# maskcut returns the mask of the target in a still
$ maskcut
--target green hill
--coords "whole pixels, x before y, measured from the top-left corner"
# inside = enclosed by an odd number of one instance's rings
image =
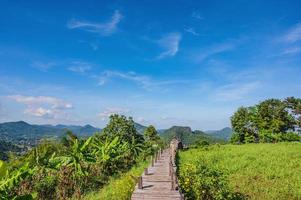
[[[202,131],[198,130],[192,131],[193,130],[189,127],[178,126],[174,126],[170,128],[161,133],[160,135],[166,142],[170,142],[170,140],[174,137],[176,137],[182,140],[182,142],[186,145],[192,144],[198,140],[205,140],[209,142],[210,143],[215,143],[226,142],[222,139],[220,139],[205,133]]]
[[[138,132],[138,133],[143,134],[144,134],[144,132],[147,127],[138,123],[135,122],[134,125],[136,129]]]
[[[226,127],[220,130],[213,130],[205,131],[206,134],[211,135],[215,137],[223,139],[228,140],[231,138],[232,133],[232,129],[230,127]]]
[[[96,132],[102,130],[89,125],[84,126],[64,125],[55,125],[57,126],[49,125],[34,125],[27,123],[23,121],[16,122],[8,122],[0,124],[0,137],[1,139],[15,144],[19,144],[31,146],[35,145],[40,139],[45,138],[58,138],[62,137],[65,133],[67,129],[70,130],[80,137],[84,137],[89,136]]]

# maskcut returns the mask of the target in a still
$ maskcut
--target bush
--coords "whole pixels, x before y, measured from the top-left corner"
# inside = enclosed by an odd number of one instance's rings
[[[222,172],[222,171],[218,169],[213,167],[209,167],[202,162],[200,162],[196,164],[186,164],[180,168],[179,184],[187,199],[190,200],[199,200],[204,199],[209,200],[218,199],[222,200],[227,199],[243,199],[244,197],[238,193],[232,193],[228,185],[228,179],[227,175]]]
[[[297,133],[292,132],[282,133],[272,133],[268,131],[264,130],[259,133],[260,142],[269,143],[274,142],[286,142],[299,141],[301,140],[301,136]]]

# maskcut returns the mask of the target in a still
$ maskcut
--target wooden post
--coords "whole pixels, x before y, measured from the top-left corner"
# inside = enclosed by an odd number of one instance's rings
[[[142,176],[138,177],[138,189],[143,189],[143,187]]]
[[[174,178],[174,174],[172,171],[171,178],[171,190],[175,190],[175,185]]]
[[[148,175],[148,168],[145,168],[144,173],[146,175]]]
[[[151,156],[152,167],[154,167],[154,158],[155,157]]]
[[[173,175],[172,174],[172,164],[170,160],[169,165],[169,176]]]

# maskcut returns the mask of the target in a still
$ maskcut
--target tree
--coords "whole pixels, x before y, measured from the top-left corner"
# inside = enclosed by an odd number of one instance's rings
[[[291,97],[287,97],[284,102],[286,105],[288,112],[292,114],[293,117],[295,122],[295,127],[293,128],[297,129],[301,134],[301,99],[299,98]]]
[[[144,133],[145,140],[148,141],[158,141],[156,140],[160,139],[158,135],[158,133],[153,125],[151,125],[147,127]]]
[[[252,120],[251,122],[252,115],[251,111],[255,109],[251,108],[240,107],[234,114],[231,118],[231,122],[234,134],[233,135],[233,139],[232,137],[231,141],[236,142],[244,143],[246,135],[255,135],[255,131],[254,130]],[[235,135],[235,139],[234,137]]]
[[[257,105],[257,108],[258,112],[256,116],[256,124],[259,130],[267,130],[273,133],[283,133],[289,130],[294,128],[294,119],[291,114],[287,111],[287,107],[285,103],[278,99],[269,99],[264,101]]]
[[[66,155],[58,156],[56,157],[55,152],[50,159],[50,163],[57,168],[59,168],[63,166],[65,166],[69,167],[74,170],[74,174],[71,175],[75,178],[81,176],[85,176],[89,174],[85,168],[85,163],[88,162],[88,163],[95,162],[95,160],[93,156],[88,150],[89,146],[92,141],[93,137],[89,137],[87,140],[83,141],[76,138],[73,140],[69,150]]]
[[[284,100],[274,99],[268,99],[254,106],[246,108],[241,106],[234,114],[231,118],[231,122],[234,133],[230,141],[234,143],[238,142],[242,143],[263,142],[294,141],[298,141],[299,135],[294,131],[296,130],[300,132],[301,118],[301,100],[293,97],[289,97]]]
[[[107,126],[103,129],[102,134],[103,132],[103,137],[109,137],[111,140],[116,137],[125,142],[131,143],[133,141],[133,137],[135,138],[134,142],[143,142],[143,136],[139,135],[134,125],[134,120],[130,117],[128,118],[122,115],[121,115],[114,114],[110,116],[110,120]]]

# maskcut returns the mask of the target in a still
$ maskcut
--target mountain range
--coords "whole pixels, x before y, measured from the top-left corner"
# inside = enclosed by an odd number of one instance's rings
[[[19,144],[34,145],[37,141],[43,138],[60,138],[65,134],[68,129],[73,132],[80,137],[85,137],[91,135],[96,132],[101,131],[101,128],[96,128],[90,125],[81,126],[69,125],[71,126],[65,125],[60,124],[55,126],[51,125],[35,125],[29,124],[23,121],[16,122],[8,122],[0,124],[0,139]]]
[[[28,149],[36,145],[40,140],[45,138],[54,140],[62,138],[65,134],[68,129],[80,137],[86,137],[90,136],[96,132],[101,132],[101,128],[94,127],[88,124],[84,126],[74,125],[65,125],[61,124],[55,125],[38,125],[30,124],[21,120],[16,122],[10,122],[0,123],[0,158],[4,159],[7,158],[7,153],[11,151],[18,153],[24,153]],[[174,126],[168,129],[162,129],[158,130],[160,137],[167,142],[168,142],[174,137],[180,138],[184,144],[188,145],[193,143],[199,140],[205,140],[211,143],[219,143],[224,142],[230,138],[232,132],[231,128],[227,127],[223,129],[212,131],[214,130],[204,132],[199,130],[193,130],[189,127],[181,126]],[[135,127],[140,134],[143,134],[147,127],[138,123],[134,123]]]

